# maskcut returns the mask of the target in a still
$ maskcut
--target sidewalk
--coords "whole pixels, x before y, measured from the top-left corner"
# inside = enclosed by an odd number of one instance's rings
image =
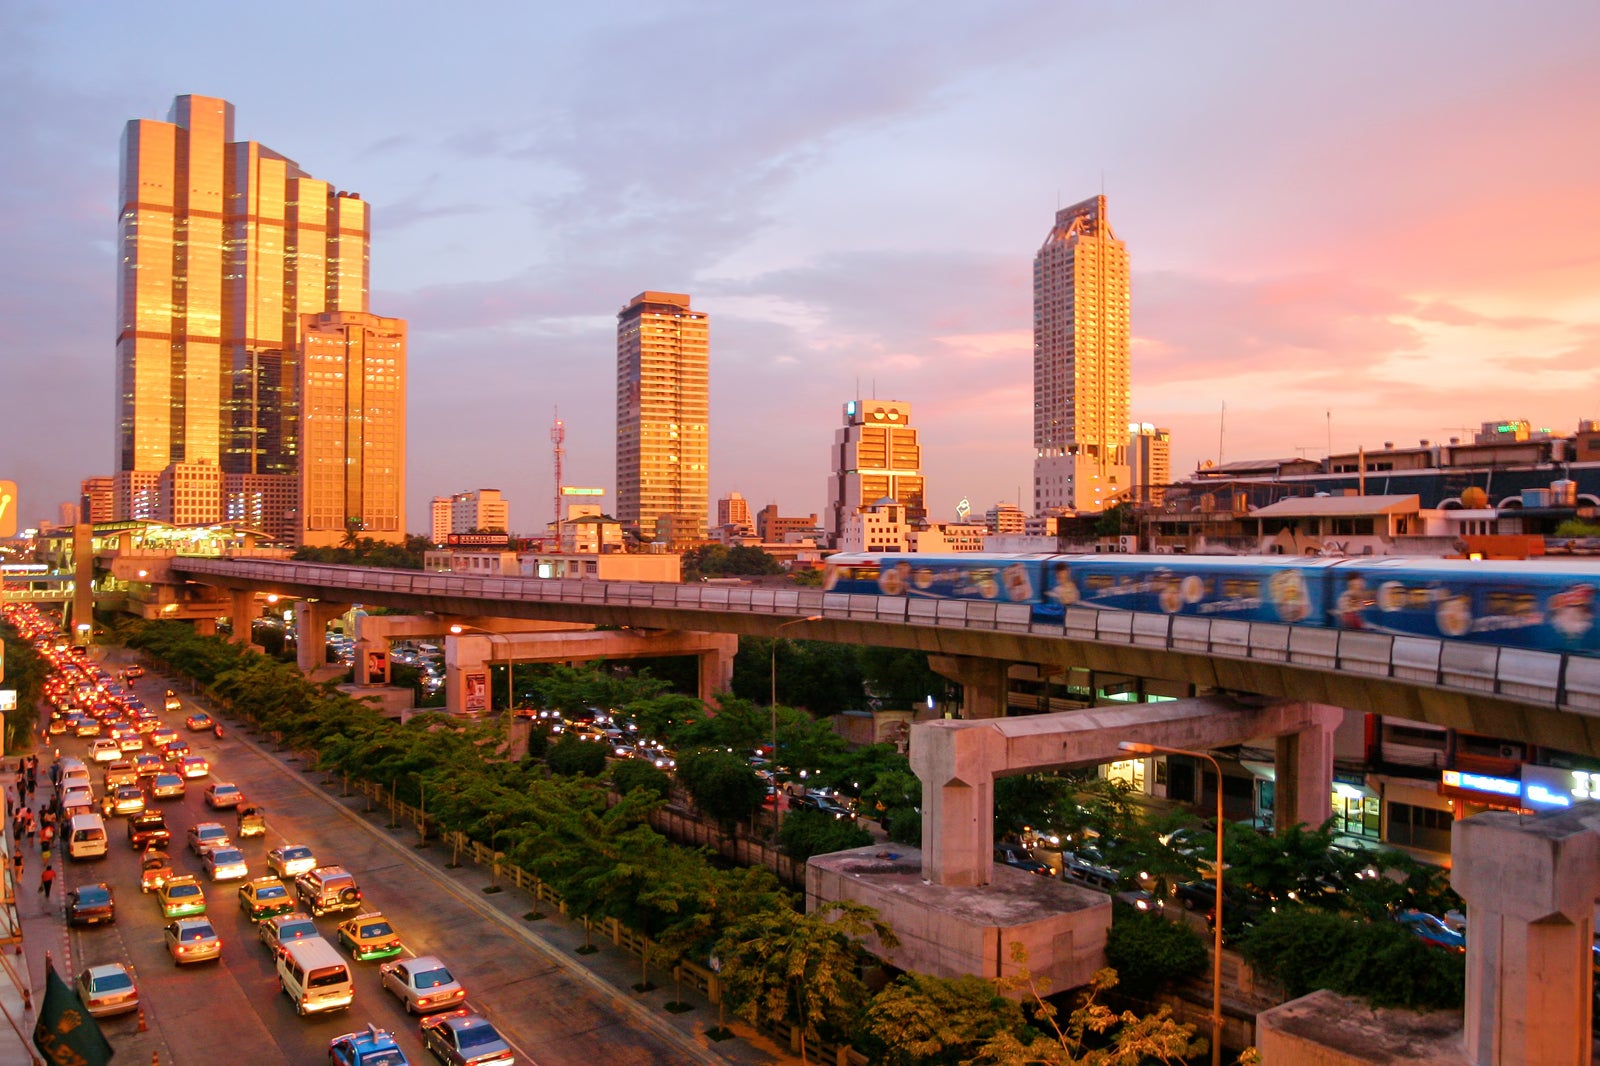
[[[11,808],[8,802],[4,807],[5,826],[0,828],[0,910],[0,935],[6,942],[0,949],[0,1027],[0,1063],[31,1063],[38,1060],[32,1048],[32,1033],[35,1021],[32,971],[43,975],[42,960],[38,967],[30,968],[28,955],[24,949],[28,944],[29,927],[42,915],[41,901],[34,899],[38,894],[29,883],[30,872],[35,886],[40,868],[37,850],[30,856],[25,841],[21,848],[32,863],[24,871],[20,883],[14,881],[12,856],[14,847],[9,828]],[[17,776],[13,771],[0,772],[0,785],[9,790]]]

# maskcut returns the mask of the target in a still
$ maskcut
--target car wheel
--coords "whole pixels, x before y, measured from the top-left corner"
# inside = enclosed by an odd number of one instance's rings
[[[1196,909],[1196,906],[1193,900],[1187,897],[1181,897],[1183,907],[1187,910],[1192,911]]]

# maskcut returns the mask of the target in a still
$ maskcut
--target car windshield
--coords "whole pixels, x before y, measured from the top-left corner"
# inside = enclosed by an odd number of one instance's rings
[[[463,1049],[482,1047],[491,1044],[500,1042],[500,1037],[488,1022],[468,1028],[457,1029],[457,1036],[458,1046]]]
[[[208,922],[185,927],[179,931],[182,940],[202,940],[216,936],[212,927]]]
[[[383,1050],[364,1053],[359,1060],[360,1066],[406,1066],[406,1060],[401,1052],[397,1049],[387,1049]]]
[[[392,928],[387,922],[380,922],[363,925],[359,927],[359,935],[366,937],[371,937],[384,936],[392,933]]]
[[[293,860],[309,858],[311,855],[309,848],[303,847],[286,848],[282,852],[282,858],[286,860]]]
[[[453,977],[446,968],[441,967],[417,974],[415,979],[416,987],[420,989],[426,989],[439,987],[453,982]]]
[[[111,893],[106,889],[95,886],[87,886],[78,889],[78,902],[83,905],[101,905],[111,901]]]
[[[211,851],[214,864],[222,864],[242,862],[244,858],[243,853],[235,849],[227,848],[218,848]]]
[[[171,898],[196,896],[201,894],[201,890],[198,885],[184,884],[169,884],[167,894]]]
[[[257,887],[255,894],[258,899],[273,899],[286,897],[287,893],[285,889],[281,884],[274,883]]]
[[[115,991],[132,988],[133,984],[131,978],[124,972],[118,971],[93,977],[91,982],[93,991],[98,993]]]

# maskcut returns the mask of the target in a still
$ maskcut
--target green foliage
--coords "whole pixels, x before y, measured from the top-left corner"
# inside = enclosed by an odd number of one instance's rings
[[[528,739],[527,758],[531,760],[544,760],[551,746],[551,735],[547,729],[536,724],[529,730]]]
[[[779,843],[785,853],[798,862],[804,862],[814,855],[866,846],[873,842],[872,835],[854,823],[820,811],[800,809],[786,813],[779,831]]]
[[[910,771],[909,762],[900,756],[901,767],[897,769],[883,768],[862,788],[859,807],[862,812],[878,820],[892,841],[910,846],[921,846],[921,781]]]
[[[1376,1007],[1393,1006],[1420,1009],[1460,1007],[1464,992],[1464,957],[1428,945],[1393,921],[1369,922],[1293,906],[1266,917],[1248,933],[1241,946],[1245,958],[1264,975],[1280,982],[1292,998],[1323,987],[1366,1000]]]
[[[578,776],[597,777],[606,771],[607,746],[603,742],[585,741],[572,734],[565,734],[551,746],[545,758],[546,764],[554,774],[569,777]]]
[[[1554,535],[1563,538],[1585,538],[1600,537],[1600,524],[1580,519],[1575,518],[1562,521],[1556,528]]]
[[[1206,972],[1209,955],[1201,936],[1187,925],[1171,921],[1157,914],[1144,912],[1118,902],[1114,908],[1113,924],[1108,934],[1105,952],[1107,964],[1117,972],[1120,986],[1126,993],[1142,1000],[1151,1000],[1164,981],[1179,982]]]
[[[716,952],[722,961],[721,981],[736,1013],[757,1025],[769,1018],[789,1019],[799,1029],[802,1060],[810,1037],[828,1037],[847,1031],[867,993],[858,973],[861,952],[857,942],[870,936],[886,947],[898,946],[898,938],[870,907],[846,901],[832,901],[805,915],[782,907],[753,914],[733,925],[717,943]]]
[[[945,978],[906,972],[874,997],[860,1027],[873,1061],[888,1066],[956,1066],[972,1058],[981,1046],[999,1032],[1017,1030],[1025,1024],[1021,1004],[1000,994],[993,982],[976,976]]]
[[[620,760],[612,769],[611,782],[614,789],[624,795],[636,789],[642,789],[648,794],[664,800],[668,797],[672,781],[666,773],[645,761],[634,759]]]
[[[923,706],[928,695],[942,696],[950,686],[949,681],[931,670],[926,652],[873,646],[857,646],[856,650],[866,692],[889,708],[914,708]]]
[[[701,811],[725,824],[748,818],[762,802],[766,788],[745,760],[738,755],[720,750],[707,750],[686,755],[679,760],[678,779]]]
[[[37,728],[37,709],[50,668],[48,662],[36,653],[30,643],[23,640],[9,623],[0,623],[0,637],[4,642],[5,677],[3,687],[17,690],[17,710],[5,713],[4,751],[8,753],[32,748],[32,734]]]
[[[712,544],[692,549],[682,556],[682,573],[684,582],[697,581],[704,577],[766,575],[782,574],[783,569],[777,559],[759,548],[744,546],[728,546]]]
[[[426,537],[407,535],[403,544],[381,542],[369,537],[360,537],[350,528],[339,547],[301,547],[291,556],[294,560],[336,564],[402,569],[421,570],[423,565],[423,555],[430,545]]]

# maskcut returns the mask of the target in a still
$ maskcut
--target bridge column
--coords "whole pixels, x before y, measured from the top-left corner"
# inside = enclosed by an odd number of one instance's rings
[[[738,636],[733,634],[709,634],[701,633],[698,637],[715,639],[717,646],[700,652],[696,655],[698,670],[698,697],[706,706],[717,707],[716,694],[730,691],[734,661],[738,648]]]
[[[231,608],[232,632],[231,642],[248,647],[254,647],[252,627],[254,619],[259,615],[253,590],[234,590],[230,592]]]
[[[1333,761],[1334,733],[1343,716],[1342,708],[1316,704],[1302,704],[1313,723],[1300,731],[1276,736],[1274,831],[1283,835],[1295,824],[1305,824],[1312,828],[1318,827],[1332,814]]]
[[[963,697],[962,718],[969,719],[1005,717],[1009,687],[1008,675],[1009,663],[1003,660],[966,656],[929,655],[929,665],[933,672],[961,684]]]
[[[1468,903],[1472,926],[1467,941],[1465,1048],[1468,1060],[1476,1066],[1503,1063],[1538,1063],[1550,1066],[1589,1066],[1592,1054],[1590,982],[1595,896],[1600,876],[1600,803],[1589,802],[1531,819],[1509,812],[1486,812],[1455,824],[1451,883]]]
[[[471,633],[467,634],[448,634],[445,638],[445,678],[444,687],[446,712],[454,716],[478,717],[486,714],[492,704],[489,686],[489,665],[493,650],[491,640],[487,635]]]
[[[296,603],[295,610],[297,664],[302,673],[311,674],[326,666],[326,629],[328,624],[348,610],[350,605],[318,600],[302,600]]]
[[[910,758],[912,769],[922,784],[922,872],[924,879],[941,886],[970,887],[985,885],[991,881],[994,841],[993,786],[995,769],[1006,765],[1004,738],[987,729],[941,731],[913,725]]]

